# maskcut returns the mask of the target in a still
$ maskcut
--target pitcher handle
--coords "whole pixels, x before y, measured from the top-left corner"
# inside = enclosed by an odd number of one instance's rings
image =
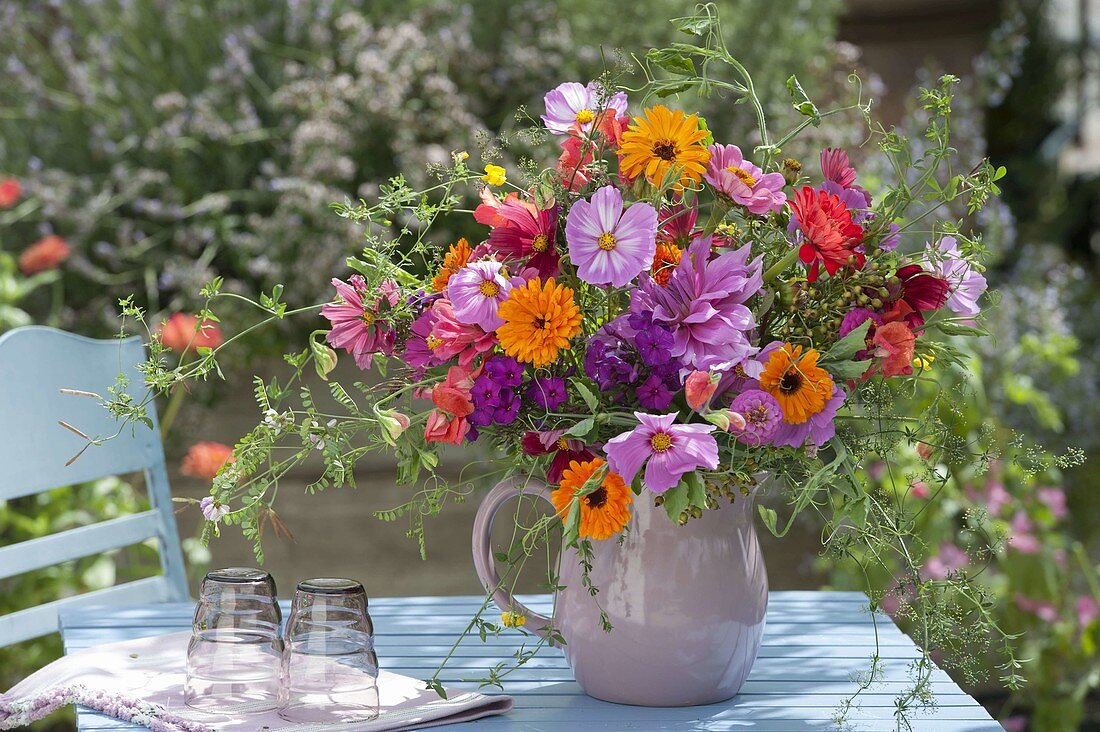
[[[545,639],[552,619],[531,610],[515,599],[510,592],[503,588],[496,568],[491,545],[491,533],[493,521],[498,511],[507,500],[526,494],[536,496],[553,505],[550,496],[551,489],[546,483],[536,479],[507,478],[496,485],[485,497],[479,507],[473,525],[472,546],[475,569],[482,584],[487,590],[491,590],[493,599],[502,612],[521,613],[526,619],[525,628]]]

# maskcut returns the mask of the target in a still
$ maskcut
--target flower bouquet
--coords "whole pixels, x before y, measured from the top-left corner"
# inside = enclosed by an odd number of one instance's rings
[[[925,652],[899,710],[926,699],[932,652],[953,637],[982,638],[1005,655],[1006,683],[1019,683],[1010,641],[992,622],[979,589],[961,572],[941,580],[924,579],[900,503],[856,479],[862,460],[915,449],[930,464],[983,463],[982,446],[954,441],[941,416],[950,403],[928,371],[967,367],[952,340],[981,334],[982,243],[944,212],[959,201],[973,214],[991,194],[1004,171],[984,160],[957,173],[949,140],[953,76],[921,94],[927,135],[916,143],[874,123],[862,96],[846,107],[820,111],[793,76],[787,83],[799,121],[774,137],[748,71],[725,48],[714,6],[700,6],[696,14],[673,21],[692,41],[650,51],[639,63],[645,84],[628,90],[612,70],[590,83],[566,82],[547,92],[540,120],[520,137],[530,152],[505,167],[500,145],[486,148],[482,173],[462,151],[431,171],[438,182],[420,191],[394,176],[376,200],[336,204],[336,214],[365,224],[365,247],[346,262],[354,274],[333,279],[332,301],[288,311],[279,287],[253,301],[263,324],[303,314],[324,319],[305,350],[287,355],[292,380],[255,380],[262,421],[238,443],[203,504],[209,533],[233,523],[258,543],[285,471],[319,453],[325,466],[311,489],[355,483],[355,464],[374,450],[396,455],[399,483],[420,486],[406,505],[375,512],[383,521],[410,520],[410,535],[423,537],[422,520],[481,484],[500,483],[498,502],[517,493],[537,492],[554,504],[552,514],[529,520],[517,509],[513,546],[494,555],[507,569],[502,580],[490,555],[478,558],[482,577],[504,607],[500,623],[477,615],[468,627],[483,637],[513,626],[570,649],[586,624],[585,646],[601,634],[649,632],[615,605],[624,559],[645,536],[684,565],[646,584],[672,583],[683,605],[714,601],[746,630],[738,648],[697,648],[694,663],[722,652],[747,658],[736,679],[714,682],[705,694],[668,697],[673,704],[731,696],[751,664],[762,627],[767,588],[752,523],[757,517],[779,536],[801,510],[820,514],[827,548],[839,557],[906,556],[911,584],[903,590]],[[843,149],[826,148],[805,164],[784,154],[802,132],[845,112],[867,119],[867,144],[880,158],[874,196]],[[546,578],[559,595],[580,590],[555,618],[534,618],[504,591],[535,547],[563,528],[565,550]],[[145,377],[155,391],[166,392],[217,369],[217,356],[242,334],[173,367],[155,331]],[[738,99],[758,122],[755,140],[728,140],[690,108],[689,91]],[[484,445],[456,481],[440,468],[441,447]],[[470,236],[449,243],[432,240],[432,226],[441,216],[468,217]],[[340,350],[373,375],[351,384],[331,378]],[[212,303],[229,296],[216,280],[203,291],[209,305],[196,316],[199,330],[218,320]],[[327,407],[302,378],[311,364],[326,383],[334,405]],[[786,522],[772,505],[747,510],[761,485],[790,509]],[[119,397],[107,405],[121,417],[137,418],[147,402]],[[676,544],[721,557],[722,575]],[[869,588],[873,605],[899,588]],[[917,393],[934,393],[919,411],[909,411]],[[485,683],[499,684],[509,669],[494,668]],[[727,580],[743,599],[713,591]],[[141,310],[124,302],[123,315],[145,319]],[[658,572],[658,561],[628,571]],[[463,205],[473,188],[479,203]],[[688,582],[697,573],[710,588]],[[516,658],[521,666],[538,646]]]

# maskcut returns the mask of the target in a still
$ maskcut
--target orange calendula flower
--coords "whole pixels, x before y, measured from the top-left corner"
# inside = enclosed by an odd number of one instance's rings
[[[682,251],[679,247],[671,243],[664,243],[658,242],[651,269],[653,280],[662,287],[666,286],[673,272],[680,262]]]
[[[701,130],[698,115],[687,115],[682,111],[669,109],[661,104],[644,110],[643,116],[635,117],[622,137],[622,144],[618,151],[622,158],[620,166],[623,173],[630,179],[643,175],[653,184],[660,186],[671,170],[678,177],[674,185],[675,190],[681,191],[686,187],[699,183],[705,174],[711,154],[702,141],[709,135],[705,129]]]
[[[443,292],[449,283],[450,277],[467,264],[471,252],[471,248],[465,238],[460,238],[455,244],[451,245],[448,252],[445,256],[443,264],[438,274],[433,278],[432,283],[433,290],[437,292]]]
[[[495,331],[499,342],[506,354],[523,363],[530,363],[536,367],[546,366],[555,360],[558,354],[581,329],[582,316],[574,300],[572,289],[558,284],[551,278],[543,282],[533,279],[521,286],[513,288],[507,300],[501,303],[497,312],[498,317],[506,322]]]
[[[804,354],[802,346],[787,343],[773,352],[760,378],[761,388],[771,394],[779,402],[785,421],[792,424],[803,424],[812,416],[822,411],[834,392],[834,383],[829,374],[817,364],[819,353],[813,349],[807,349]]]
[[[598,489],[580,498],[580,514],[579,537],[604,541],[620,532],[630,520],[633,495],[630,489],[618,474],[607,471]],[[564,472],[559,488],[552,492],[551,497],[557,509],[557,515],[564,521],[568,516],[570,504],[576,494],[594,474],[606,464],[600,457],[586,462],[571,461],[569,467]]]

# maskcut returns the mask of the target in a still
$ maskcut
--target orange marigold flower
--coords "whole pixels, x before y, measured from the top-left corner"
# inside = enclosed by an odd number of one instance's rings
[[[536,367],[546,366],[555,360],[560,350],[568,345],[569,340],[581,331],[582,316],[574,300],[572,289],[558,284],[551,278],[543,282],[533,278],[522,286],[513,288],[507,300],[501,303],[497,311],[498,317],[505,321],[496,331],[497,337],[506,354],[523,363],[530,363]]]
[[[807,349],[804,354],[802,346],[787,343],[773,352],[760,378],[761,388],[771,394],[779,402],[785,421],[792,424],[803,424],[812,416],[822,411],[834,392],[834,383],[829,374],[817,364],[819,353],[814,349]]]
[[[580,514],[579,537],[604,541],[622,530],[630,520],[631,514],[630,506],[633,501],[632,492],[620,475],[607,471],[598,489],[580,498]],[[552,492],[551,497],[560,518],[565,521],[568,515],[570,504],[575,495],[595,473],[605,465],[605,460],[598,458],[585,462],[571,461],[569,466],[564,472],[559,488]]]
[[[653,280],[662,287],[666,286],[672,273],[678,265],[683,251],[675,244],[668,242],[658,242],[651,269]]]
[[[178,353],[196,352],[199,347],[209,348],[216,348],[223,344],[223,336],[220,327],[210,320],[203,321],[200,328],[197,316],[184,313],[175,313],[168,320],[161,323],[158,330],[161,341],[166,347]]]
[[[450,277],[467,264],[472,250],[465,238],[460,238],[456,243],[450,246],[449,250],[445,256],[443,264],[438,274],[433,278],[432,283],[433,290],[437,292],[443,292],[449,283]]]
[[[50,235],[39,240],[21,253],[18,260],[19,269],[24,275],[29,276],[42,272],[55,269],[70,256],[71,246],[63,239],[55,235]]]
[[[181,464],[180,471],[184,475],[206,480],[212,480],[226,463],[234,462],[231,447],[221,443],[209,441],[195,443],[188,451]]]
[[[635,117],[627,131],[622,134],[622,143],[617,153],[622,156],[620,167],[623,174],[632,180],[643,174],[652,184],[659,186],[670,173],[676,176],[673,188],[679,192],[685,188],[700,183],[712,155],[703,142],[709,133],[700,127],[698,115],[686,115],[682,110],[671,110],[661,104],[644,110],[643,116]]]

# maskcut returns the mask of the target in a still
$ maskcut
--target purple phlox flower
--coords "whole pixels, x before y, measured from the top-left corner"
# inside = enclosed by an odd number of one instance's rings
[[[938,553],[927,560],[920,571],[920,576],[926,580],[945,580],[958,570],[969,565],[970,558],[966,551],[951,542],[945,542],[940,545]]]
[[[229,513],[230,510],[228,506],[217,501],[212,496],[208,496],[201,499],[200,504],[200,509],[202,514],[208,521],[217,522]]]
[[[618,287],[628,284],[644,269],[652,263],[656,249],[657,211],[646,202],[637,202],[624,210],[622,194],[614,186],[606,186],[597,190],[588,201],[582,199],[575,202],[569,212],[566,223],[566,237],[570,259],[577,268],[577,275],[586,282],[599,285],[609,284]]]
[[[745,427],[738,435],[738,441],[751,446],[765,445],[776,433],[782,420],[782,410],[777,400],[770,394],[760,389],[750,389],[737,395],[728,409],[741,415],[745,421]]]
[[[634,343],[644,364],[651,367],[667,364],[672,358],[671,350],[674,343],[672,331],[665,326],[652,322],[652,313],[630,313],[627,322],[635,331]]]
[[[508,279],[503,273],[504,265],[498,261],[489,260],[470,263],[452,275],[446,289],[447,295],[451,302],[456,319],[465,324],[477,325],[487,332],[491,332],[505,323],[497,314],[498,305],[506,299],[512,287],[523,284],[523,280],[519,278]]]
[[[787,199],[782,190],[786,184],[783,175],[777,172],[765,174],[760,168],[744,158],[739,147],[735,145],[711,144],[708,149],[712,153],[705,178],[713,187],[736,203],[742,205],[752,214],[761,215],[782,209]]]
[[[517,418],[520,406],[520,399],[515,389],[509,388],[505,388],[500,390],[497,402],[497,406],[494,412],[493,419],[497,424],[506,425],[513,423]]]
[[[485,373],[497,384],[502,387],[517,387],[522,383],[523,368],[515,358],[503,355],[495,355],[485,363]]]
[[[690,424],[674,424],[677,414],[653,415],[635,411],[639,424],[635,429],[621,434],[608,441],[604,448],[611,471],[620,475],[629,485],[645,463],[644,484],[650,491],[660,494],[675,486],[683,475],[701,468],[716,469],[718,465],[718,446],[711,433],[716,429],[714,425]]]
[[[548,130],[555,134],[562,135],[568,134],[575,123],[583,131],[587,132],[603,110],[614,110],[616,117],[626,113],[628,101],[625,92],[617,92],[607,97],[606,93],[596,81],[583,85],[577,82],[564,82],[544,95],[546,114],[541,117]]]
[[[665,380],[657,373],[652,373],[636,388],[636,397],[639,403],[643,408],[657,411],[667,409],[675,393],[666,386]]]
[[[834,386],[833,396],[827,401],[824,408],[819,412],[811,416],[806,422],[799,424],[793,424],[783,421],[772,438],[772,444],[776,446],[788,446],[798,448],[809,445],[820,448],[835,436],[835,417],[846,396],[845,392],[839,387]]]
[[[399,301],[400,293],[393,288],[379,289],[379,296],[367,303],[364,299],[368,292],[367,283],[361,275],[352,275],[347,283],[335,278],[331,281],[337,292],[337,302],[323,305],[321,314],[331,322],[332,328],[327,337],[328,343],[337,348],[343,348],[352,354],[356,364],[361,369],[370,368],[375,353],[392,354],[395,337],[394,332],[379,315],[384,306],[394,307]]]
[[[1024,510],[1018,510],[1010,524],[1010,537],[1007,543],[1008,548],[1024,554],[1036,554],[1041,550],[1041,544],[1039,538],[1033,534],[1034,525]]]
[[[470,392],[471,399],[476,409],[481,406],[496,406],[499,392],[501,387],[487,374],[483,373],[476,378]]]
[[[946,236],[941,238],[936,246],[928,245],[931,256],[934,272],[950,286],[947,307],[957,314],[972,317],[979,314],[980,308],[977,301],[987,288],[986,278],[974,268],[970,262],[961,256],[955,237]]]
[[[869,359],[876,327],[883,324],[883,317],[878,313],[868,308],[857,307],[847,312],[843,317],[839,331],[839,337],[843,338],[860,326],[867,320],[871,320],[872,324],[869,328],[865,337],[866,348],[858,350],[853,359],[859,361]]]
[[[527,388],[527,396],[538,406],[549,411],[554,410],[567,401],[568,397],[564,379],[556,376],[533,377]]]
[[[1065,492],[1060,487],[1041,487],[1036,490],[1036,495],[1040,503],[1047,507],[1055,519],[1059,520],[1063,519],[1068,515],[1068,511]]]
[[[631,312],[651,312],[653,321],[671,327],[674,338],[672,355],[680,360],[683,367],[706,371],[720,363],[741,361],[756,351],[748,338],[756,325],[752,312],[744,303],[762,288],[762,256],[750,261],[751,249],[750,244],[722,254],[713,260],[709,259],[712,242],[710,236],[699,239],[691,245],[670,277],[666,286],[662,287],[647,276],[640,277],[640,287],[631,294]]]

